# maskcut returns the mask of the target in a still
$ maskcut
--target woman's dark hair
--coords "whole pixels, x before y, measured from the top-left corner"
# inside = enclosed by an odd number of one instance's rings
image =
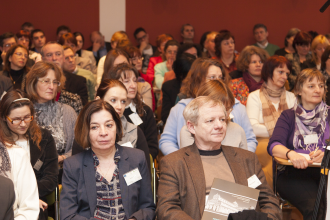
[[[227,40],[231,38],[235,41],[235,39],[233,35],[229,32],[221,32],[223,33],[219,33],[215,38],[215,53],[218,58],[222,57],[221,56],[221,43],[223,40]]]
[[[91,118],[93,114],[102,110],[106,110],[107,111],[111,114],[114,121],[116,125],[116,138],[115,142],[117,142],[121,140],[123,134],[122,133],[122,127],[121,120],[118,114],[112,106],[108,103],[107,102],[100,99],[101,100],[95,100],[88,103],[87,103],[81,111],[77,119],[74,132],[76,142],[85,149],[91,147],[91,144],[89,136]]]
[[[207,35],[211,33],[211,31],[208,31],[206,32],[202,35],[200,40],[200,44],[202,48],[202,52],[204,49],[204,44],[207,38]]]
[[[321,69],[323,72],[326,68],[326,63],[329,58],[330,54],[330,44],[329,47],[328,45],[322,55],[321,60]]]
[[[288,43],[287,39],[292,37],[293,36],[294,36],[301,31],[297,28],[291,28],[288,32],[286,36],[284,42],[286,48],[288,45]]]
[[[138,56],[142,56],[141,52],[140,51],[137,47],[133,46],[128,46],[124,48],[124,49],[128,55],[130,59],[135,57],[136,55]]]
[[[286,66],[289,70],[291,74],[292,69],[292,65],[290,61],[286,58],[282,56],[279,56],[275,55],[270,57],[264,62],[262,69],[261,74],[262,79],[266,82],[267,82],[269,78],[272,79],[273,79],[273,73],[276,67],[282,67]]]
[[[179,49],[180,45],[179,42],[175,40],[170,40],[166,42],[168,43],[165,44],[164,50],[165,54],[167,49],[169,46],[177,46]]]
[[[180,93],[184,94],[187,98],[196,98],[196,95],[199,88],[206,80],[206,77],[210,66],[215,65],[213,66],[219,67],[222,73],[224,83],[228,85],[229,79],[229,75],[223,69],[219,61],[214,59],[202,58],[197,58],[193,63],[190,70],[185,78],[182,82]]]
[[[176,59],[178,58],[186,51],[192,48],[195,48],[197,52],[197,59],[199,56],[200,58],[202,54],[200,53],[202,52],[200,46],[196,44],[192,43],[185,43],[181,45],[180,45],[178,49],[177,56],[176,54]]]
[[[111,69],[106,73],[103,74],[102,81],[106,79],[113,79],[118,80],[122,79],[123,80],[127,78],[127,74],[131,71],[135,76],[137,80],[139,76],[138,70],[135,67],[130,64],[126,63],[122,63],[120,64],[119,64],[115,67]],[[145,114],[144,113],[142,98],[138,91],[133,101],[135,103],[138,115],[141,117]]]
[[[77,45],[77,41],[75,36],[71,33],[67,33],[65,34],[64,34],[60,37],[59,42],[59,44],[64,45],[66,42],[74,44],[76,47]]]
[[[11,57],[15,52],[17,48],[22,48],[27,51],[27,55],[29,55],[29,53],[28,49],[24,46],[17,44],[15,45],[14,45],[7,51],[6,56],[4,62],[4,66],[3,70],[9,72],[10,72],[11,68],[11,62],[9,61],[9,57]],[[25,66],[23,68],[25,73],[28,73],[30,69],[25,63]]]
[[[17,40],[22,37],[28,38],[29,40],[29,46],[28,50],[31,46],[31,42],[32,44],[31,39],[31,33],[27,31],[21,30],[17,33],[16,34],[16,38]]]
[[[82,33],[80,32],[74,32],[73,34],[75,37],[80,36],[82,37],[83,45],[84,43],[84,37]]]
[[[111,50],[107,53],[106,58],[104,64],[104,74],[108,73],[114,66],[115,65],[113,65],[116,58],[120,55],[122,55],[127,58],[127,62],[129,60],[129,56],[128,55],[124,50],[119,48],[116,48]]]
[[[302,31],[298,33],[297,33],[294,39],[293,43],[293,47],[297,53],[296,46],[296,45],[303,46],[301,45],[305,45],[307,46],[311,44],[312,40],[312,38],[309,33]]]
[[[104,79],[101,83],[96,93],[96,96],[100,97],[103,100],[105,96],[109,89],[113,88],[114,87],[120,87],[124,89],[127,93],[127,88],[125,86],[121,81],[114,79]]]
[[[181,85],[181,83],[185,78],[190,70],[191,67],[193,62],[196,60],[196,57],[192,55],[187,53],[183,53],[179,58],[178,56],[174,62],[172,67],[174,72],[176,76],[176,78],[179,82]]]
[[[1,100],[0,103],[1,108],[0,109],[0,142],[8,144],[15,144],[15,141],[12,136],[12,132],[7,124],[7,116],[11,114],[9,113],[13,110],[24,106],[28,106],[31,112],[31,116],[34,116],[35,113],[33,103],[28,100],[22,100],[14,101],[22,98],[27,98],[26,94],[20,90],[14,90],[6,93]],[[42,134],[40,129],[37,124],[36,120],[32,120],[26,133],[26,137],[34,142],[38,147],[40,149],[39,145],[42,139]]]

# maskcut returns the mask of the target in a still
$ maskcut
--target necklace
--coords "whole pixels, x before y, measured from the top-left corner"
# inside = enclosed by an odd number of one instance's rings
[[[12,81],[12,82],[14,86],[16,82],[14,80],[9,72],[8,73],[9,76]],[[21,74],[17,79],[16,81],[17,81],[25,74]]]
[[[105,175],[103,173],[101,169],[100,165],[98,165],[99,170],[101,174],[104,178],[106,178],[106,174],[107,175],[109,171],[111,166],[110,165]]]

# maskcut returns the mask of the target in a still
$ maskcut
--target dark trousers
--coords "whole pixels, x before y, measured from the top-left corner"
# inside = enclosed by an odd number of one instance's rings
[[[320,178],[320,168],[315,168],[309,167],[306,169],[297,169],[291,166],[287,166],[285,172],[278,176],[277,183],[277,190],[281,197],[287,200],[298,209],[306,220],[312,219],[314,207],[315,200],[317,195]],[[324,204],[325,203],[321,202],[319,212],[324,210]]]

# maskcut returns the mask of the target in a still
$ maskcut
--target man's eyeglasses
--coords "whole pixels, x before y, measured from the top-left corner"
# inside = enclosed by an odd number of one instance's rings
[[[50,85],[52,82],[54,86],[59,86],[62,84],[60,82],[56,80],[52,81],[49,79],[38,79],[39,82],[43,85]]]
[[[10,122],[11,123],[14,125],[18,125],[22,123],[24,121],[26,123],[28,123],[32,121],[34,117],[32,116],[28,116],[24,118],[18,119],[11,119],[7,116],[6,116],[7,118]]]

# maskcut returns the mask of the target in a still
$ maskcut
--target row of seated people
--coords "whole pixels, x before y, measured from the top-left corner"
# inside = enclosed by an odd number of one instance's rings
[[[78,141],[79,144],[74,142],[75,136],[73,127],[74,127],[77,115],[74,116],[75,112],[66,105],[61,106],[60,102],[52,102],[52,100],[57,98],[59,92],[62,94],[64,83],[67,87],[67,82],[63,78],[63,74],[60,68],[55,68],[58,66],[49,67],[41,66],[50,63],[42,62],[38,63],[33,66],[31,70],[27,73],[25,81],[20,84],[24,86],[23,89],[27,92],[29,99],[33,102],[36,109],[36,114],[32,113],[32,110],[30,110],[30,116],[34,116],[35,115],[39,125],[43,128],[47,129],[51,132],[56,144],[57,151],[59,155],[58,157],[58,161],[61,162],[65,159],[71,155],[72,145],[76,144],[84,147],[85,145]],[[184,98],[195,98],[190,94],[197,94],[197,91],[192,91],[199,88],[199,86],[208,81],[213,79],[217,79],[226,83],[226,87],[230,78],[225,76],[228,75],[220,63],[214,59],[197,59],[192,66],[196,63],[197,69],[203,67],[205,71],[199,71],[202,73],[195,73],[195,76],[191,70],[186,78],[188,83],[186,87],[182,86],[182,94],[178,96],[178,100]],[[130,118],[135,125],[136,117],[132,116],[133,117],[127,117],[128,115],[133,115],[131,114],[136,113],[136,109],[143,110],[137,113],[139,113],[140,117],[148,114],[148,108],[142,103],[139,104],[134,98],[141,101],[140,96],[137,95],[137,84],[138,72],[134,68],[128,67],[132,69],[127,74],[127,69],[124,71],[119,71],[112,65],[110,59],[110,62],[105,62],[105,66],[110,65],[110,69],[103,74],[101,82],[106,81],[107,77],[114,79],[118,79],[123,81],[128,92],[126,98],[127,100],[125,105],[129,106],[127,109],[131,112],[126,116],[128,121]],[[60,47],[55,43],[51,43],[44,46],[43,60],[47,60],[47,56],[51,60],[48,60],[57,64],[64,70],[62,65],[63,59],[63,55],[65,54],[65,50]],[[246,141],[249,138],[245,138],[246,142],[245,148],[243,143],[244,141],[244,136],[241,135],[238,145],[242,147],[251,151],[256,151],[255,150],[257,143],[254,135],[254,140],[253,139],[253,133],[250,125],[245,127],[241,126],[245,131],[246,132],[239,132],[242,134],[247,134],[246,131],[250,131],[253,140],[251,141]],[[9,63],[10,67],[14,66],[18,64],[22,63],[20,58],[26,59],[27,55],[27,50],[26,53],[20,51],[16,51],[16,47],[11,55],[6,54],[11,58],[4,64]],[[239,123],[239,118],[240,114],[247,114],[241,109],[245,110],[244,106],[232,98],[231,99],[231,103],[235,103],[228,111],[233,107],[232,115],[233,117],[231,117],[233,121],[237,120],[238,125]],[[283,62],[287,66],[287,70],[291,68],[285,59],[284,60],[285,62],[281,61],[274,65],[273,71],[270,71],[266,74],[271,74],[274,72],[272,76],[266,75],[266,79],[270,78],[272,80],[265,80],[265,83],[260,84],[265,86],[267,91],[268,82],[273,82],[277,75],[275,70],[279,67],[283,68]],[[282,97],[285,90],[281,83],[286,80],[288,76],[290,76],[286,70],[282,71],[283,78],[280,77],[280,83],[277,85],[271,85],[271,90],[278,86],[277,90],[281,90]],[[19,123],[16,119],[16,126],[18,122],[20,127],[25,127],[20,129],[26,133],[27,126],[20,126],[25,124],[25,122],[31,122],[32,118],[31,117],[23,117],[28,115],[28,114],[21,117],[13,117],[15,118],[19,118]],[[148,161],[148,154],[145,149],[150,150],[151,148],[148,142],[148,147],[144,148],[141,146],[134,145],[137,147],[145,151],[146,160]],[[235,120],[234,109],[234,108],[237,103],[239,104],[240,108],[236,108],[239,113]],[[194,59],[190,55],[184,54],[181,59],[185,60]],[[229,94],[231,93],[229,87],[222,93],[227,93],[227,97],[233,97]],[[21,144],[23,148],[29,145],[26,141],[26,137],[23,136],[23,140],[25,138],[24,144]],[[151,126],[145,126],[150,131],[154,131],[153,134],[158,133],[156,133],[156,129],[150,129]],[[118,107],[116,111],[120,117],[121,116],[124,114],[120,114],[121,110],[118,110],[122,107]],[[133,136],[138,137],[139,129],[135,129],[137,133],[134,132]],[[52,103],[56,103],[56,107],[52,107],[47,105]],[[122,69],[126,65],[118,65],[117,68]],[[138,125],[147,125],[145,123],[148,119],[142,121],[143,123]],[[42,109],[43,103],[47,103],[46,108]],[[245,120],[249,118],[248,117],[244,117],[246,126],[249,122]],[[275,97],[275,101],[272,99],[273,103],[277,103],[278,100]],[[55,114],[49,115],[45,114],[52,112],[53,110]],[[204,95],[208,95],[212,93],[209,90],[208,94],[206,91]],[[275,57],[275,61],[277,59],[282,60],[284,58]],[[280,110],[284,110],[283,103],[279,103],[282,104]],[[102,99],[107,95],[100,95],[100,98]],[[151,110],[151,117],[150,117],[153,122],[153,115]],[[49,73],[49,69],[53,69],[53,73]],[[129,97],[130,93],[134,95],[130,99]],[[252,147],[249,148],[248,142],[250,142]],[[12,118],[7,115],[3,116],[5,117],[8,116],[8,120]],[[320,82],[325,79],[318,78]],[[68,86],[68,90],[75,85],[71,86]],[[157,138],[156,140],[156,152],[157,150]],[[116,99],[109,100],[110,103]],[[209,65],[204,68],[204,64]],[[244,124],[244,120],[241,119],[243,125]],[[138,109],[140,105],[143,108]],[[166,125],[172,124],[174,123],[167,123]],[[13,58],[17,59],[16,63]],[[111,61],[115,62],[116,58]],[[276,123],[277,118],[275,121],[271,123]],[[124,102],[122,98],[121,104]],[[124,120],[120,121],[124,124]],[[4,137],[8,137],[8,135],[4,135]],[[18,139],[14,136],[14,140]],[[118,96],[114,98],[119,99]],[[128,138],[129,141],[133,139]],[[254,141],[254,150],[253,149],[253,144]],[[290,153],[289,151],[288,156],[289,158]],[[10,62],[15,63],[12,65]],[[313,88],[319,87],[318,85]],[[19,97],[23,98],[23,96],[22,95]],[[126,108],[123,113],[125,114]],[[127,58],[125,62],[128,62]],[[30,95],[28,94],[30,89]],[[187,103],[183,104],[187,106]],[[123,132],[125,133],[124,127]],[[19,143],[14,142],[18,145]],[[29,79],[29,74],[31,74]],[[183,79],[183,84],[185,81]],[[109,88],[109,93],[111,90]],[[17,132],[12,132],[15,134]],[[156,137],[156,135],[151,136]],[[154,154],[157,155],[157,152]],[[202,94],[203,92],[199,93]],[[14,124],[13,122],[10,123]],[[31,161],[32,163],[32,156]]]

